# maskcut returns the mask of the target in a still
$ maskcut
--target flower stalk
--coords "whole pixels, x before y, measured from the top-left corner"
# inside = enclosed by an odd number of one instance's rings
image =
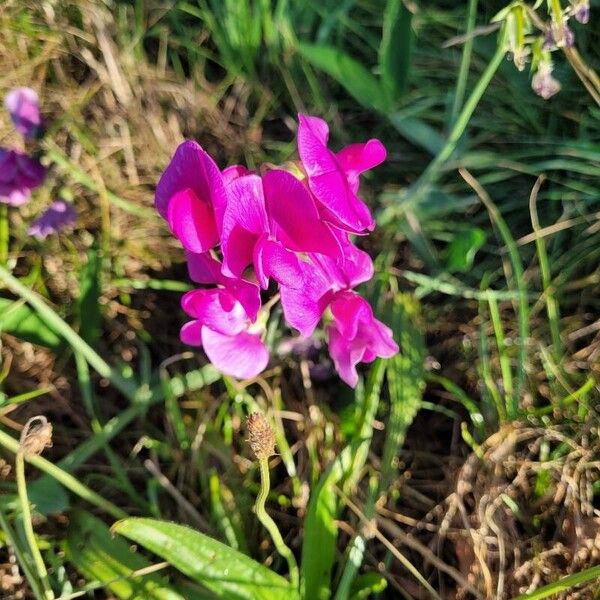
[[[55,596],[50,585],[46,567],[36,541],[32,523],[32,516],[27,491],[25,472],[25,453],[40,454],[44,448],[51,445],[52,426],[45,417],[37,416],[28,420],[21,434],[19,450],[16,455],[15,473],[19,500],[22,516],[24,532],[44,593],[44,600],[54,600]]]
[[[259,463],[260,477],[260,489],[255,502],[255,513],[260,522],[268,531],[279,554],[287,561],[291,584],[295,589],[299,589],[299,572],[296,560],[292,551],[286,544],[276,524],[266,511],[265,505],[270,489],[270,474],[268,461],[269,457],[275,453],[275,434],[265,418],[259,413],[253,413],[247,418],[248,442]]]

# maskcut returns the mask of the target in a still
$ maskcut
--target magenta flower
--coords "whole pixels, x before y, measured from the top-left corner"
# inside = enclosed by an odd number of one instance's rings
[[[209,290],[194,290],[185,294],[182,300],[182,308],[195,319],[187,323],[181,328],[181,340],[190,345],[203,347],[209,359],[216,368],[225,374],[242,379],[255,377],[267,366],[269,358],[268,351],[261,337],[265,325],[258,323],[252,323],[241,303],[226,289],[211,289]]]
[[[223,221],[221,248],[223,255],[223,272],[229,276],[240,277],[246,267],[253,262],[258,281],[264,289],[268,288],[268,278],[264,270],[262,257],[264,244],[269,240],[276,240],[288,249],[301,252],[316,252],[333,255],[339,254],[339,245],[330,227],[320,219],[314,200],[301,182],[288,172],[280,170],[267,171],[262,179],[254,174],[237,177],[227,187],[228,198]]]
[[[198,253],[206,252],[218,244],[226,199],[225,187],[222,174],[210,156],[194,141],[185,141],[177,149],[170,163],[159,181],[156,192],[155,205],[158,211],[167,221],[173,233],[187,250]]]
[[[342,380],[354,388],[359,380],[356,365],[360,362],[371,362],[377,357],[389,358],[397,353],[399,349],[392,336],[392,331],[374,317],[372,309],[367,301],[353,292],[346,291],[336,294],[330,306],[334,321],[328,326],[329,350],[336,369]]]
[[[49,235],[60,231],[75,222],[77,215],[75,209],[69,204],[61,200],[52,203],[41,216],[32,223],[28,230],[28,234],[33,236],[40,240],[44,239]]]
[[[351,290],[373,277],[373,264],[369,256],[352,243],[348,233],[363,233],[375,226],[367,206],[357,197],[360,174],[384,161],[386,151],[378,139],[351,145],[336,154],[327,149],[328,127],[320,118],[299,115],[298,144],[302,164],[288,163],[285,170],[266,164],[255,172],[235,164],[221,171],[199,144],[189,141],[179,146],[158,185],[156,193],[156,206],[186,250],[189,276],[195,282],[209,288],[190,291],[182,298],[182,308],[193,319],[181,328],[181,340],[185,343],[203,347],[210,361],[223,373],[240,378],[251,378],[259,374],[268,364],[269,354],[263,339],[271,307],[280,298],[286,323],[306,338],[312,334],[323,317],[331,321],[328,327],[331,356],[340,375],[349,385],[355,386],[358,379],[356,364],[393,355],[398,349],[388,328],[375,319],[369,303]],[[262,307],[260,287],[267,291],[272,280],[280,293],[273,295]]]
[[[256,320],[261,304],[259,287],[255,284],[240,278],[234,278],[223,275],[222,270],[222,264],[209,253],[197,254],[186,252],[188,269],[191,280],[197,283],[222,286],[226,290],[241,304],[252,323]]]
[[[300,257],[293,253],[284,249],[281,244],[274,242],[265,245],[262,257],[263,268],[266,276],[271,277],[279,284],[283,312],[288,324],[295,328],[305,337],[311,336],[335,292],[351,289],[373,277],[373,264],[369,256],[352,244],[345,233],[338,230],[336,236],[341,248],[341,254],[335,258],[315,253],[307,253]]]
[[[41,117],[39,107],[39,101],[37,93],[33,89],[26,87],[12,89],[6,96],[5,101],[5,106],[18,132],[26,138],[35,138],[41,130]]]
[[[368,208],[357,195],[360,174],[375,167],[385,160],[386,151],[382,143],[374,138],[363,144],[354,144],[345,148],[336,155],[327,146],[329,131],[327,124],[320,118],[299,114],[298,141],[298,149],[301,160],[308,177],[308,183],[312,192],[321,205],[320,213],[324,220],[350,232],[358,233],[373,229],[375,224]]]
[[[46,169],[35,159],[26,154],[16,150],[0,148],[0,202],[7,203],[13,206],[19,206],[25,203],[29,200],[32,190],[40,186],[43,182],[46,175]]]

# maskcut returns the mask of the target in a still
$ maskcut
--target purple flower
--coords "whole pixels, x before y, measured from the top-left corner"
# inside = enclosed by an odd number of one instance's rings
[[[33,236],[40,240],[44,239],[51,234],[56,233],[75,222],[77,215],[75,209],[69,204],[61,200],[52,203],[41,216],[32,223],[28,230],[28,234]]]
[[[542,49],[551,51],[563,47],[572,47],[574,44],[574,35],[567,22],[565,21],[560,24],[552,23],[550,28],[546,33]]]
[[[309,187],[321,206],[320,211],[322,219],[348,231],[356,233],[374,229],[375,224],[368,208],[357,195],[360,174],[375,167],[385,160],[386,151],[380,140],[372,139],[363,144],[352,144],[336,154],[327,148],[329,130],[325,121],[316,117],[299,114],[298,140],[298,149],[302,164],[307,174]]]
[[[179,239],[186,250],[197,253],[206,252],[218,244],[226,199],[225,185],[220,171],[210,156],[195,141],[185,141],[177,149],[170,163],[158,183],[155,199],[155,205],[159,213],[167,220],[174,235]]]
[[[586,24],[589,22],[590,12],[589,0],[580,0],[573,8],[573,16],[579,23]]]
[[[551,63],[543,62],[539,66],[532,79],[532,88],[536,94],[546,100],[548,99],[560,91],[561,87],[560,82],[555,79],[552,74],[553,70],[553,66]]]
[[[371,362],[377,357],[387,358],[396,354],[399,349],[392,336],[392,331],[382,323],[374,318],[373,312],[367,301],[355,293],[350,291],[337,293],[330,305],[334,320],[328,327],[329,345],[329,351],[336,369],[342,380],[354,388],[359,380],[356,365],[360,362]]]
[[[5,99],[5,106],[8,111],[17,131],[26,138],[35,138],[41,130],[41,117],[39,107],[39,101],[37,93],[33,89],[26,87],[11,89]]]
[[[0,148],[0,201],[15,206],[20,206],[28,201],[32,190],[40,186],[43,182],[46,175],[46,169],[34,158],[17,150]]]
[[[315,203],[309,192],[297,178],[284,170],[271,170],[261,178],[254,174],[237,177],[227,187],[227,205],[224,214],[221,241],[221,248],[223,255],[223,273],[238,278],[249,264],[253,263],[258,281],[263,288],[268,288],[268,278],[263,263],[263,252],[268,240],[276,240],[289,250],[300,252],[318,252],[330,255],[339,255],[340,248],[332,229],[321,220]]]
[[[185,343],[196,346],[202,346],[212,364],[223,373],[237,378],[245,379],[254,377],[266,368],[269,358],[268,350],[261,338],[265,326],[260,323],[252,323],[242,304],[226,289],[210,289],[208,290],[194,290],[185,294],[182,300],[182,308],[195,319],[187,323],[181,329],[181,340]]]

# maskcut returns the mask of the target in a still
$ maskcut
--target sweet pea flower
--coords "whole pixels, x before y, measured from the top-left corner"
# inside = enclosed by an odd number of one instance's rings
[[[342,379],[351,387],[355,387],[358,381],[356,366],[359,362],[371,362],[377,357],[388,358],[396,354],[399,349],[392,336],[392,331],[374,317],[372,309],[368,302],[357,294],[350,291],[344,291],[336,294],[330,305],[333,321],[327,328],[329,343],[329,351],[334,363],[336,370]]]
[[[316,252],[331,255],[339,255],[340,248],[332,229],[321,220],[315,203],[309,192],[298,179],[288,172],[281,170],[270,170],[262,178],[255,174],[242,175],[232,180],[227,187],[227,204],[224,214],[221,241],[224,274],[234,277],[240,277],[246,267],[253,262],[258,281],[263,288],[268,288],[268,280],[263,263],[263,250],[268,240],[276,240],[289,250],[301,252]]]
[[[182,306],[185,312],[195,319],[182,326],[180,337],[184,343],[195,346],[202,346],[212,364],[223,373],[240,379],[252,378],[259,374],[268,365],[269,353],[261,337],[264,327],[263,323],[252,323],[244,307],[228,290],[218,288],[206,290],[193,290],[185,294],[182,299]]]
[[[279,285],[282,307],[287,322],[305,337],[311,336],[335,292],[351,289],[373,277],[373,264],[368,254],[360,250],[348,239],[348,235],[338,230],[336,236],[342,250],[337,258],[315,253],[307,253],[301,256],[287,250],[278,242],[270,242],[264,246],[262,260],[265,275],[274,279]]]
[[[28,201],[32,190],[40,186],[43,182],[46,175],[46,170],[37,160],[22,152],[12,149],[0,148],[0,201],[14,206],[20,206]]]
[[[74,223],[77,216],[75,209],[69,204],[61,200],[52,203],[41,216],[32,223],[28,230],[28,234],[33,236],[40,240],[44,239],[49,235],[59,231]]]
[[[26,138],[35,138],[41,130],[41,119],[38,95],[33,89],[26,87],[11,89],[5,98],[5,106],[18,132]]]
[[[352,144],[336,154],[327,148],[329,129],[327,123],[319,118],[299,113],[298,142],[298,149],[302,164],[306,172],[310,189],[321,205],[320,212],[323,219],[344,230],[356,233],[374,230],[375,223],[368,208],[357,195],[359,184],[359,175],[383,162],[386,156],[386,149],[378,139],[372,139],[362,144]]]
[[[252,323],[256,320],[261,305],[260,292],[259,287],[255,284],[241,278],[228,277],[222,273],[222,263],[215,258],[209,253],[198,254],[186,252],[188,271],[190,277],[195,283],[213,285],[218,285],[225,289],[241,304]]]
[[[185,141],[179,146],[161,178],[156,189],[155,204],[157,210],[167,221],[174,235],[179,239],[186,250],[197,253],[206,252],[218,244],[226,201],[225,185],[222,174],[210,156],[195,141]]]

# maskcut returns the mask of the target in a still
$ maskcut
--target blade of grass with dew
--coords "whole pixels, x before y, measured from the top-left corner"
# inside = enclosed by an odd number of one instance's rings
[[[245,555],[224,544],[186,526],[145,518],[129,518],[116,522],[111,529],[113,533],[117,533],[124,536],[167,561],[174,567],[192,579],[218,595],[229,600],[299,600],[299,596],[286,579]]]
[[[336,486],[341,485],[346,489],[351,491],[358,481],[366,461],[373,433],[372,425],[379,403],[380,392],[386,366],[385,361],[378,359],[372,366],[367,382],[362,414],[357,426],[356,432],[349,444],[343,449],[334,462],[321,477],[318,483],[312,490],[304,523],[304,535],[301,564],[301,573],[304,597],[316,600],[326,600],[331,595],[331,575],[335,558],[338,529],[336,522],[341,508],[336,493]]]
[[[390,398],[390,412],[386,428],[387,432],[381,463],[381,471],[374,489],[369,492],[363,511],[367,520],[374,518],[376,502],[387,490],[396,474],[396,460],[405,438],[408,428],[413,421],[420,407],[425,386],[424,373],[425,347],[423,331],[419,324],[419,307],[417,302],[407,295],[399,294],[395,299],[391,319],[392,329],[401,349],[400,353],[388,361],[387,374]],[[346,562],[334,600],[347,600],[363,560],[366,547],[366,537],[362,534],[357,534],[352,541]]]

